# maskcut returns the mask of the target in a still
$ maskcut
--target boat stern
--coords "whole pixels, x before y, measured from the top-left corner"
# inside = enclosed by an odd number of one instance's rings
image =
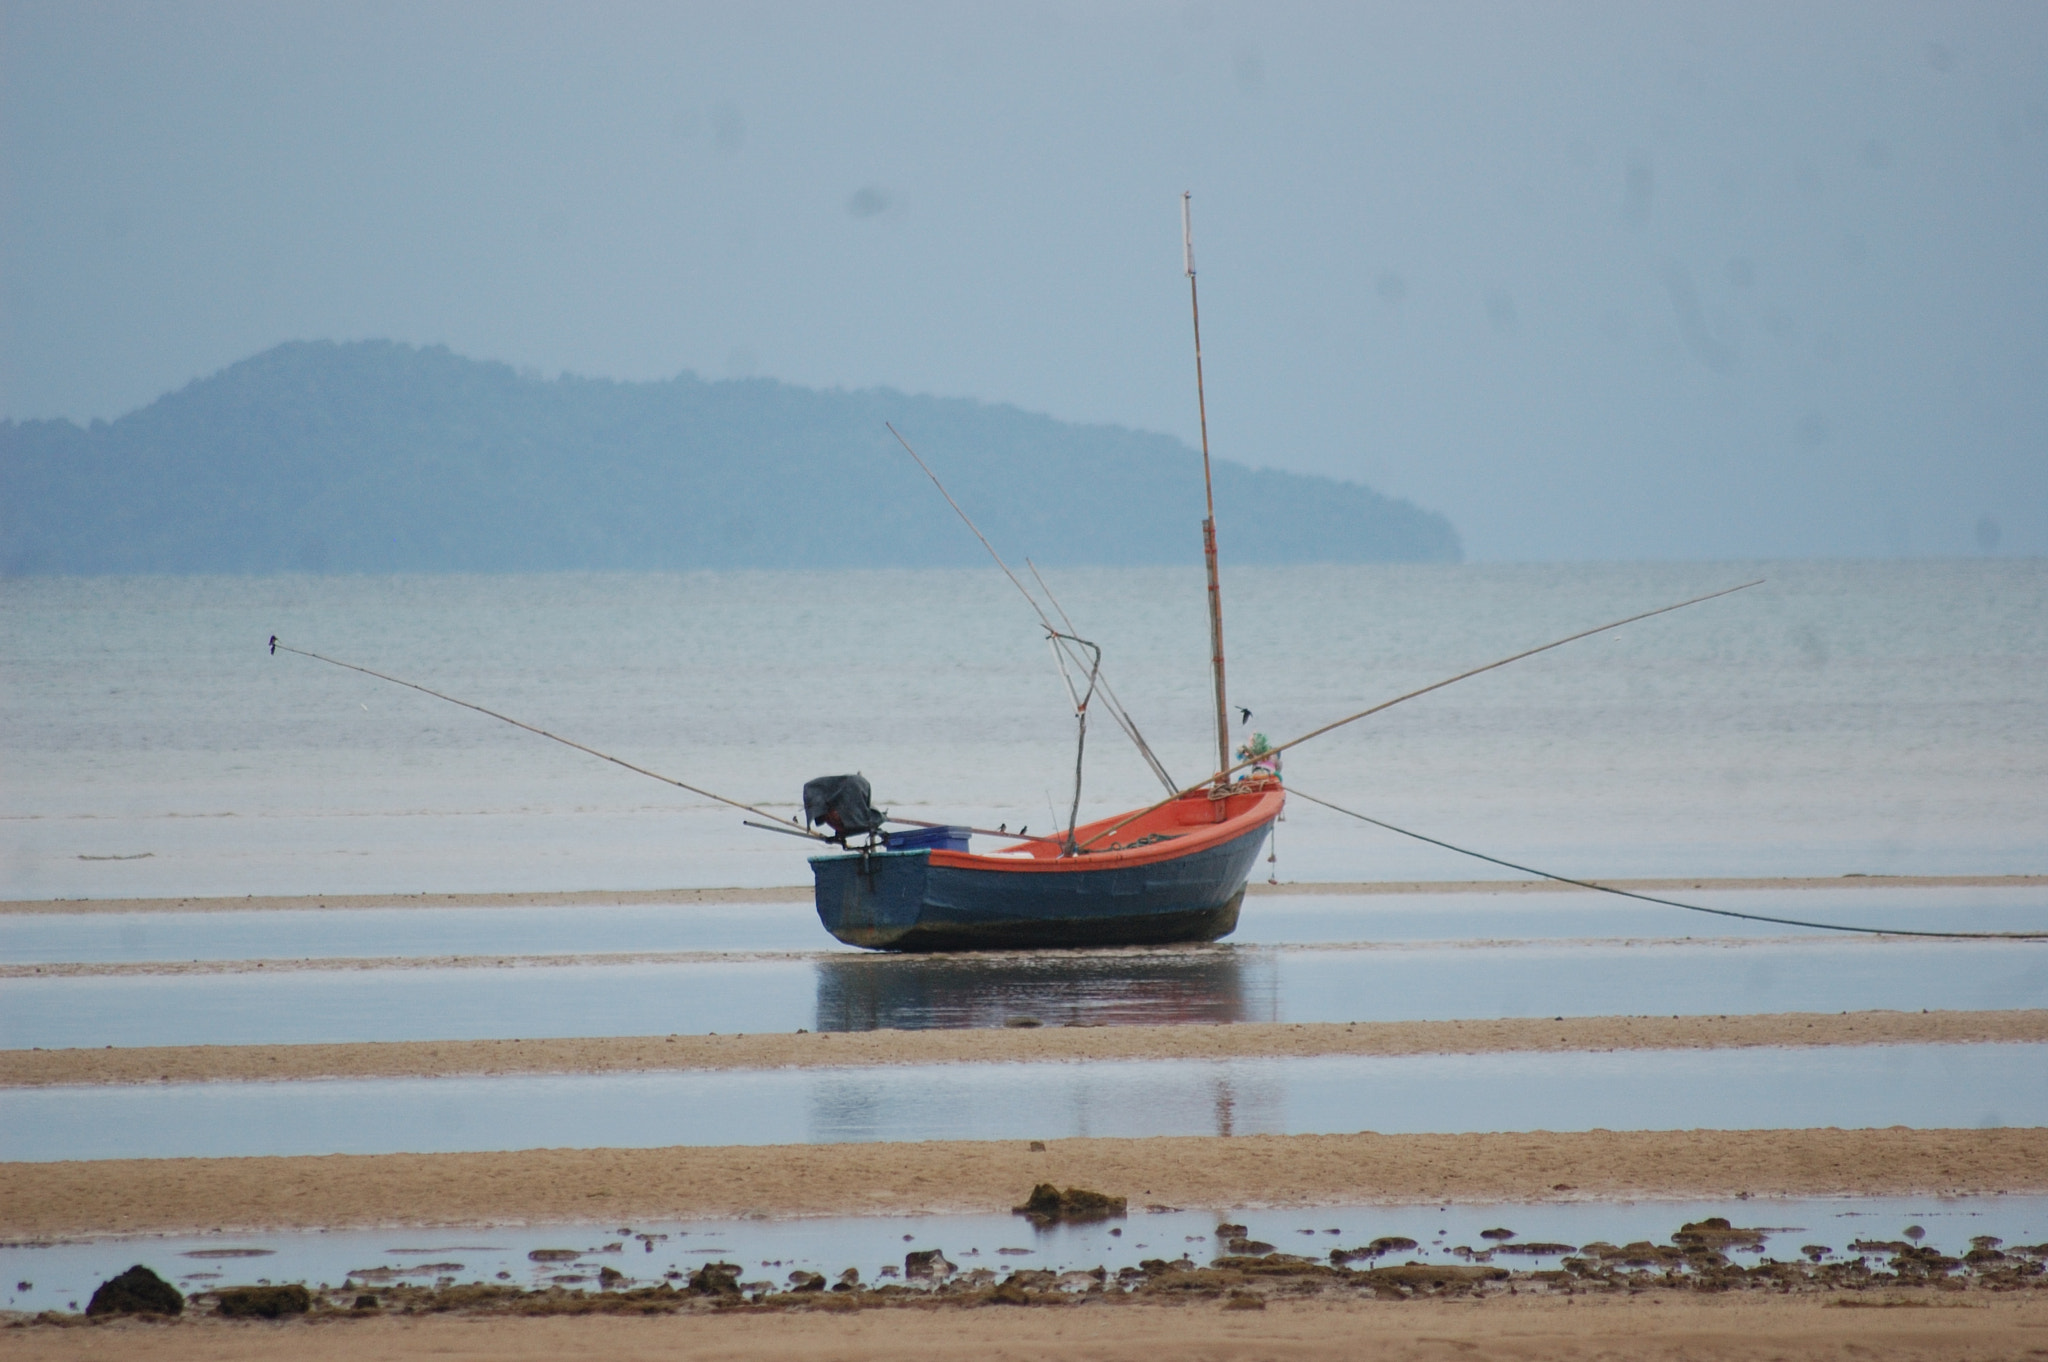
[[[883,950],[895,948],[918,926],[923,909],[929,866],[930,849],[860,852],[810,857],[815,883],[815,907],[822,926],[835,938],[848,945]]]

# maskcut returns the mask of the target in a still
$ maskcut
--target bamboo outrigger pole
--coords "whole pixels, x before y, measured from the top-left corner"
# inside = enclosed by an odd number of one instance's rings
[[[1231,761],[1217,546],[1199,326],[1199,305],[1192,245],[1190,193],[1182,193],[1184,268],[1190,289],[1204,480],[1206,517],[1202,523],[1212,646],[1213,683],[1218,751],[1217,784],[1227,783]]]
[[[1225,765],[1203,783],[1192,786],[1160,802],[1137,811],[1095,834],[1083,850],[1121,830],[1124,826],[1183,795],[1190,795],[1206,786],[1225,786],[1236,772],[1344,726],[1445,687],[1569,643],[1759,585],[1765,579],[1756,579],[1589,629],[1505,657],[1415,689],[1329,723],[1232,765]]]
[[[649,769],[478,704],[458,698],[416,683],[282,642],[274,633],[269,639],[269,651],[272,656],[281,651],[319,661],[415,691],[473,711],[677,788],[773,821],[772,830],[823,840],[831,840],[798,825],[792,826],[757,806],[731,798]]]

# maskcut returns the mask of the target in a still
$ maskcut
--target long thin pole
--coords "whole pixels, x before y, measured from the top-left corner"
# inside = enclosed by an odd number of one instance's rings
[[[1216,785],[1225,784],[1235,771],[1289,750],[1333,730],[1453,684],[1561,646],[1642,620],[1717,598],[1761,584],[1764,579],[1758,579],[1592,628],[1515,654],[1410,691],[1323,726],[1229,767],[1223,767],[1208,780]],[[1110,836],[1133,821],[1171,802],[1177,795],[1131,814],[1094,835],[1087,847]],[[1203,787],[1198,784],[1178,793],[1191,794]]]
[[[269,641],[270,653],[286,652],[352,671],[419,692],[478,713],[685,791],[775,821],[775,831],[785,831],[819,840],[830,840],[799,827],[786,826],[774,815],[754,805],[730,798],[640,766],[594,748],[485,707],[394,676],[283,643],[273,634]]]
[[[1334,730],[1408,700],[1551,649],[1632,623],[1734,593],[1760,584],[1766,579],[1756,579],[1749,582],[1719,590],[1577,633],[1518,653],[1419,688],[1327,724],[1269,749],[1260,755],[1261,759],[1280,753]]]
[[[1224,646],[1210,454],[1206,425],[1206,409],[1201,353],[1198,294],[1192,244],[1190,193],[1182,193],[1184,267],[1190,290],[1204,479],[1206,516],[1202,524],[1212,644],[1212,663],[1218,751],[1217,772],[1227,772],[1230,766],[1230,753]]]
[[[772,820],[767,824],[743,820],[747,826],[830,842],[829,837],[783,821],[760,807],[729,798],[648,769],[487,708],[399,678],[283,643],[274,634],[269,641],[271,654],[281,651],[317,660],[413,690],[474,711],[661,782]],[[1023,832],[969,827],[968,831],[986,836],[1050,842],[1059,840],[1053,837],[1033,837]],[[950,825],[890,815],[886,822],[907,826],[932,828]]]

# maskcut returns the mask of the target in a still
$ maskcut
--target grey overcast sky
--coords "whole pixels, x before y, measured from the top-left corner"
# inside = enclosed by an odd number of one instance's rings
[[[1814,0],[1690,3],[1117,4],[135,3],[0,3],[0,415],[108,419],[284,339],[393,337],[534,368],[622,378],[763,375],[813,386],[888,386],[1196,436],[1177,193],[1194,190],[1213,446],[1222,458],[1353,478],[1451,515],[1474,559],[2048,554],[2048,5]]]

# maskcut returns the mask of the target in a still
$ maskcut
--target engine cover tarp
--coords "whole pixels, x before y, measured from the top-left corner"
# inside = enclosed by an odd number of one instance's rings
[[[806,782],[803,788],[803,802],[807,826],[824,825],[832,829],[838,839],[879,831],[885,821],[884,815],[872,807],[870,783],[858,774],[819,777]]]

